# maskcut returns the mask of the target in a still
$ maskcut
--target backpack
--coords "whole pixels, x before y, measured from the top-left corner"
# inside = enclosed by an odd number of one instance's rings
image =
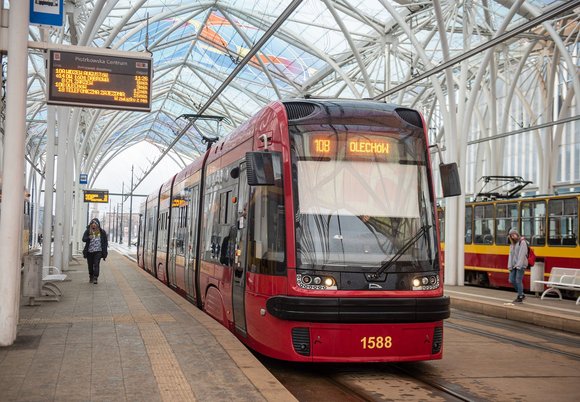
[[[534,251],[527,240],[524,239],[528,248],[528,252],[527,256],[528,260],[528,264],[527,268],[529,269],[533,266],[535,265],[536,260],[536,256]]]

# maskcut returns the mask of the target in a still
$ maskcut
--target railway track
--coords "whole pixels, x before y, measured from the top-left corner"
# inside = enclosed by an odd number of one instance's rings
[[[295,397],[301,402],[320,401],[322,394],[325,400],[351,402],[406,400],[476,401],[483,400],[456,386],[440,381],[436,381],[427,374],[425,366],[421,363],[410,363],[388,364],[384,363],[368,364],[335,364],[325,364],[319,365],[288,363],[261,358],[262,362]]]
[[[568,357],[576,360],[580,360],[580,348],[578,344],[578,337],[575,335],[522,323],[516,323],[502,319],[478,316],[473,313],[454,311],[451,319],[445,321],[445,328],[454,329],[466,333],[483,336],[491,339],[498,340],[516,345],[552,353]],[[535,340],[528,340],[520,338],[523,333],[528,337],[532,336]],[[490,329],[483,329],[468,325],[485,325]],[[553,344],[555,346],[547,346],[537,340],[547,343]],[[461,321],[468,324],[458,323]],[[507,336],[505,332],[511,333]],[[577,350],[577,352],[569,350]]]
[[[463,312],[454,311],[451,318],[445,321],[445,327],[449,330],[446,341],[447,357],[440,361],[400,363],[334,364],[303,364],[283,362],[261,358],[263,363],[298,400],[304,402],[324,400],[346,402],[408,400],[475,401],[485,401],[508,396],[512,390],[505,387],[503,363],[497,366],[497,361],[504,361],[506,352],[518,354],[517,349],[522,348],[538,351],[536,353],[524,353],[522,363],[527,367],[534,367],[537,362],[536,355],[543,353],[554,355],[555,370],[539,365],[536,372],[529,368],[525,370],[525,376],[533,376],[540,381],[548,374],[551,379],[559,366],[555,361],[566,361],[573,366],[580,362],[580,347],[576,335],[515,322]],[[465,359],[470,360],[471,350],[466,345],[478,348],[489,347],[488,358],[465,365]],[[508,376],[517,378],[520,374],[508,371]],[[564,372],[564,378],[576,375]],[[459,364],[462,368],[455,368]]]

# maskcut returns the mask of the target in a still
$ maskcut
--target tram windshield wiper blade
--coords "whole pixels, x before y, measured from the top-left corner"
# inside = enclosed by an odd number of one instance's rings
[[[381,266],[377,272],[372,275],[373,278],[378,278],[400,258],[412,245],[416,243],[423,234],[433,226],[431,225],[423,225],[417,232],[413,237],[406,242],[402,248],[397,251],[397,253],[392,256],[389,260],[384,262]]]

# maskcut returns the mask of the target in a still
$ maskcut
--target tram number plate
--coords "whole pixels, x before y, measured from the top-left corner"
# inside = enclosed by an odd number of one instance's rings
[[[393,345],[392,336],[374,336],[366,337],[359,338],[363,349],[390,349]]]

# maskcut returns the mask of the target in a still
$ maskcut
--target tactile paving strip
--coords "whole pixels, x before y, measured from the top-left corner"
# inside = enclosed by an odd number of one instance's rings
[[[123,275],[113,266],[111,270],[119,288],[121,291],[133,318],[138,326],[150,360],[152,368],[161,396],[164,401],[195,401],[194,394],[168,342],[163,333],[157,324],[156,317],[148,312]]]

